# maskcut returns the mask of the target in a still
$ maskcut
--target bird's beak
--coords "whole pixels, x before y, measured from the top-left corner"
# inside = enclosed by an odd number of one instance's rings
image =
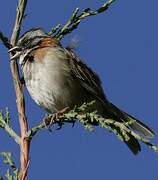
[[[22,49],[18,46],[14,46],[13,48],[9,49],[9,51],[7,52],[12,53],[17,52],[9,59],[12,60],[19,58],[22,53]]]
[[[15,55],[13,55],[10,59],[10,60],[14,60],[19,58],[22,53],[23,52],[16,52]]]
[[[21,51],[21,48],[18,46],[14,46],[13,48],[9,49],[8,53],[9,52],[10,53],[16,51]]]

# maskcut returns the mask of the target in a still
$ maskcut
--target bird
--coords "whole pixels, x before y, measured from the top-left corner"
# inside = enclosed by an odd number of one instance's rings
[[[132,119],[133,123],[129,125],[128,124],[128,128],[136,131],[144,137],[151,138],[155,135],[154,131],[142,122],[120,109],[109,101],[107,97],[104,92],[99,76],[84,62],[81,59],[74,51],[73,49],[64,47],[62,45],[58,39],[44,32],[43,28],[32,28],[24,33],[18,40],[16,45],[8,51],[11,53],[14,53],[12,59],[19,59],[26,87],[29,93],[32,98],[38,105],[49,113],[55,113],[60,111],[66,107],[72,109],[76,106],[79,106],[86,102],[87,103],[95,101],[89,110],[90,111],[96,111],[98,115],[106,119],[112,119],[118,122],[123,123],[129,123]],[[129,141],[124,141],[131,151],[136,155],[141,149],[139,142],[132,135],[129,135]],[[96,121],[93,125],[98,125]]]

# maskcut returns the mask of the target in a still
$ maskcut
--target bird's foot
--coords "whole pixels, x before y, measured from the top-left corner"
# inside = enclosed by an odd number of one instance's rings
[[[61,115],[62,116],[69,111],[69,107],[67,107],[49,116],[50,119],[48,124],[45,120],[44,122],[46,130],[47,128],[51,133],[52,131],[51,126],[56,123],[57,123],[59,127],[55,130],[60,130],[62,127],[64,123],[60,120]]]
[[[65,123],[61,121],[58,119],[70,110],[69,107],[67,107],[63,109],[62,110],[57,112],[53,115],[55,115],[54,119],[55,118],[57,125],[58,123],[58,128],[56,128],[56,130],[60,130],[64,124]]]

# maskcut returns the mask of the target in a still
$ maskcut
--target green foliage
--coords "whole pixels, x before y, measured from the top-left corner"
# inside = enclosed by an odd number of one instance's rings
[[[80,13],[79,12],[79,8],[76,8],[72,14],[72,16],[70,18],[62,28],[60,24],[59,23],[56,27],[52,28],[52,29],[48,34],[53,36],[60,40],[66,35],[70,33],[74,30],[78,28],[78,26],[82,20],[90,16],[94,16],[104,12],[109,8],[112,3],[114,3],[115,0],[108,0],[108,1],[101,6],[101,7],[96,10],[94,10],[94,11],[89,8],[87,8]]]
[[[9,166],[9,168],[8,168],[6,173],[5,176],[7,179],[8,180],[18,180],[18,173],[19,171],[14,162],[12,159],[12,156],[10,152],[1,152],[0,155],[4,158],[3,163]],[[2,176],[1,179],[3,179]]]
[[[134,131],[133,131],[128,127],[135,121],[131,121],[127,123],[118,122],[112,119],[106,119],[98,115],[96,111],[92,112],[88,112],[88,110],[90,107],[96,101],[93,101],[89,103],[84,103],[79,107],[76,106],[74,109],[69,111],[70,112],[62,113],[56,118],[56,116],[52,115],[45,117],[41,123],[30,130],[29,129],[28,138],[32,139],[32,138],[36,133],[45,128],[47,128],[54,124],[62,124],[62,126],[66,123],[73,123],[78,121],[80,123],[84,126],[84,128],[90,131],[94,132],[95,130],[95,126],[91,125],[95,122],[97,122],[100,128],[108,129],[108,130],[116,135],[120,140],[124,141],[128,141],[130,138],[130,136],[132,136],[136,139],[142,142],[147,145],[147,146],[153,150],[158,153],[158,147],[152,143],[151,144],[150,140],[145,138],[139,134],[138,134]]]
[[[11,137],[15,140],[18,145],[20,142],[20,138],[12,128],[11,126],[10,119],[10,114],[7,108],[6,107],[6,111],[4,114],[1,110],[0,115],[0,128],[4,129],[9,135]]]

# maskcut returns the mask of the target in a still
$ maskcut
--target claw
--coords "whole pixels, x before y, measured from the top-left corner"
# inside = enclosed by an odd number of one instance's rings
[[[53,132],[51,128],[52,127],[49,127],[47,128],[50,133],[52,133]]]
[[[76,121],[73,121],[72,124],[72,129],[74,126]]]
[[[54,130],[59,130],[63,127],[64,123],[60,122],[57,122],[59,127]]]
[[[50,115],[50,121],[48,125],[47,125],[45,120],[44,122],[45,128],[49,130],[51,133],[52,131],[51,127],[53,123],[53,122],[57,123],[59,127],[55,130],[60,130],[64,124],[64,123],[58,120],[60,116],[64,115],[63,114],[68,112],[69,111],[69,107],[67,107],[63,109],[62,110],[57,112],[52,115]],[[73,125],[74,127],[74,122]]]

